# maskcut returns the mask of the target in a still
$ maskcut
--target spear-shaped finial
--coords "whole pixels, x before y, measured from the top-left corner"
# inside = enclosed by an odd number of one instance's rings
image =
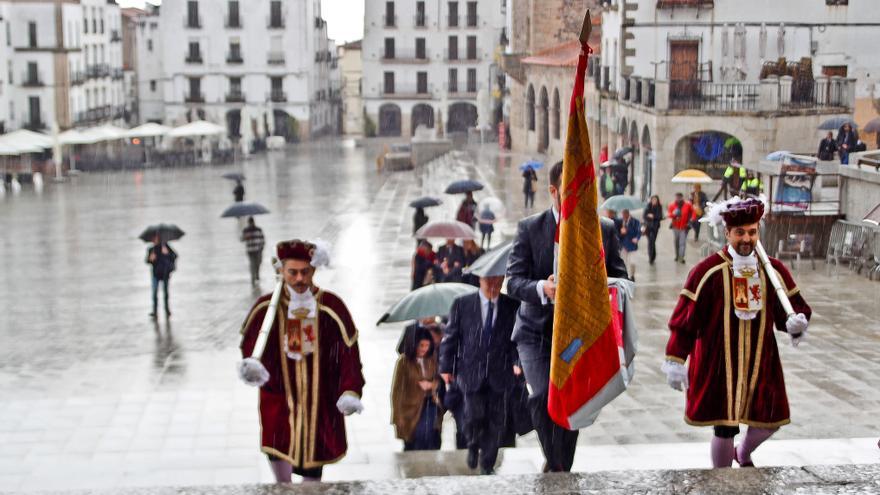
[[[590,10],[588,9],[585,15],[582,27],[579,38],[580,42],[584,44],[589,41],[589,37],[591,33],[592,27],[590,14]]]

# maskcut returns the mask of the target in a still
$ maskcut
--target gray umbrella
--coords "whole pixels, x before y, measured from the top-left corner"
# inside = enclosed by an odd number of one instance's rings
[[[509,257],[512,250],[512,242],[509,241],[489,251],[484,254],[468,267],[464,269],[464,273],[476,275],[480,277],[486,277],[505,276]]]
[[[873,133],[880,132],[880,117],[873,119],[867,123],[863,129],[863,132]]]
[[[460,283],[437,283],[422,287],[411,292],[405,296],[393,306],[380,318],[377,324],[414,320],[435,316],[445,316],[449,314],[453,301],[458,297],[476,292],[478,288],[472,285]]]
[[[821,123],[818,128],[820,130],[837,130],[841,128],[844,124],[849,123],[853,129],[857,129],[857,125],[852,119],[845,117],[835,117],[826,120]]]
[[[251,216],[269,213],[269,210],[263,206],[257,203],[252,203],[240,202],[231,206],[224,211],[221,216],[222,218]]]

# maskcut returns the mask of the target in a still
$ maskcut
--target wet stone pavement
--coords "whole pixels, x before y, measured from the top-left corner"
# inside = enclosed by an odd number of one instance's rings
[[[40,195],[29,188],[0,200],[0,491],[103,489],[158,486],[235,485],[273,480],[259,449],[255,390],[240,383],[235,374],[239,328],[254,298],[270,289],[271,269],[264,261],[261,288],[251,289],[243,246],[238,240],[239,222],[218,217],[232,201],[232,184],[220,175],[239,169],[247,175],[245,200],[264,203],[273,213],[256,218],[271,243],[293,237],[325,239],[333,244],[333,265],[319,272],[316,283],[341,294],[357,322],[366,381],[364,413],[347,419],[350,450],[344,461],[325,469],[326,480],[368,480],[470,474],[460,453],[451,452],[453,428],[448,418],[444,426],[444,450],[437,454],[403,455],[390,423],[390,381],[401,324],[376,327],[375,322],[408,288],[412,249],[410,200],[426,193],[443,197],[446,204],[427,211],[433,220],[453,218],[459,198],[441,194],[449,181],[470,176],[488,184],[476,197],[500,197],[508,207],[492,245],[510,238],[524,213],[518,165],[527,157],[483,148],[444,157],[418,171],[379,175],[375,169],[375,150],[319,143],[254,157],[242,165],[86,174],[62,185],[48,185]],[[814,270],[805,262],[793,273],[815,312],[807,342],[792,350],[785,335],[779,335],[793,422],[784,428],[753,457],[759,466],[879,463],[880,404],[880,285],[842,269],[829,269],[820,260]],[[636,314],[640,336],[636,378],[630,390],[607,407],[595,425],[582,431],[574,470],[585,471],[707,468],[710,431],[683,424],[683,395],[668,388],[659,369],[667,336],[665,325],[689,266],[671,263],[671,235],[662,230],[657,265],[648,267],[644,243],[638,254]],[[180,258],[171,282],[171,317],[151,321],[145,245],[136,237],[146,225],[173,221],[187,233],[173,245]],[[542,460],[534,434],[517,439],[519,448],[502,451],[499,475],[538,473]],[[699,245],[689,244],[689,265],[699,260]],[[538,193],[535,212],[547,207],[548,195]],[[540,172],[540,185],[546,186],[546,171]]]

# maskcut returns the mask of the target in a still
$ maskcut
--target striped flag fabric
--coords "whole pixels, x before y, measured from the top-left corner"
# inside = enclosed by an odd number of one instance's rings
[[[598,190],[584,108],[584,82],[589,48],[582,34],[580,55],[571,99],[560,192],[561,208],[556,242],[558,268],[548,405],[549,416],[559,425],[572,430],[591,425],[601,408],[625,389],[629,377],[624,359],[620,294],[616,288],[610,290],[604,260],[598,211]]]

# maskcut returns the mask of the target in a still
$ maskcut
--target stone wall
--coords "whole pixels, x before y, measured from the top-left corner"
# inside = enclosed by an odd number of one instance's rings
[[[880,203],[880,173],[876,172],[874,168],[864,166],[860,167],[851,165],[847,166],[843,165],[839,168],[842,179],[840,203],[841,212],[847,220],[859,221],[874,207]],[[850,163],[858,163],[858,154],[852,154]]]

